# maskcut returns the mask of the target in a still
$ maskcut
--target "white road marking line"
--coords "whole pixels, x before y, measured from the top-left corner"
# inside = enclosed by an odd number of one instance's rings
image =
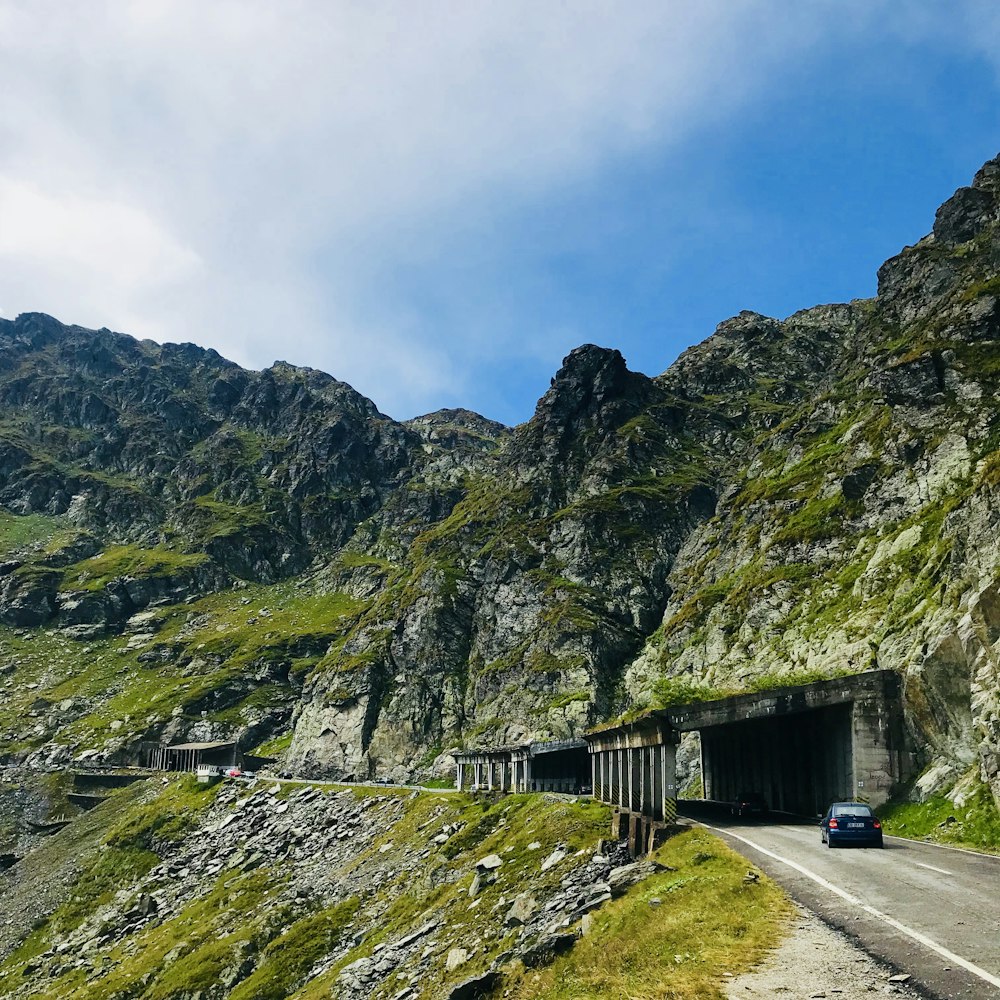
[[[927,864],[919,862],[913,862],[918,866],[945,875],[951,876],[953,873],[949,871]]]
[[[960,967],[1000,990],[1000,979],[934,941],[922,933],[903,924],[886,914],[864,903],[863,901],[795,862],[777,854],[750,840],[732,832],[704,824],[710,829],[719,833],[726,834],[746,844],[755,850],[793,869],[849,903],[934,951],[951,963]]]

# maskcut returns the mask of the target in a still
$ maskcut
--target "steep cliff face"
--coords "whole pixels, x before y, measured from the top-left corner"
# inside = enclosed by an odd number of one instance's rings
[[[722,489],[716,515],[689,536],[668,580],[674,594],[660,627],[627,671],[631,696],[646,698],[661,674],[722,687],[738,686],[762,674],[890,667],[902,672],[917,745],[928,741],[937,764],[926,786],[946,784],[976,759],[998,795],[996,649],[998,426],[996,410],[1000,321],[998,165],[994,160],[938,211],[933,234],[882,266],[876,300],[800,313],[782,324],[747,319],[736,332],[726,323],[717,335],[685,356],[663,379],[692,381],[702,389],[713,384],[712,352],[731,366],[760,372],[762,352],[746,345],[763,341],[769,355],[825,373],[803,396],[776,399],[770,427],[758,436]],[[741,380],[727,375],[731,397],[739,397]]]
[[[881,267],[877,298],[809,309],[780,322],[748,311],[726,322],[657,379],[630,372],[618,351],[587,345],[569,354],[529,422],[511,430],[464,410],[442,411],[400,424],[330,376],[281,364],[251,373],[190,345],[160,347],[31,315],[0,324],[0,500],[11,514],[0,522],[1,681],[12,708],[0,710],[0,750],[36,758],[125,751],[143,737],[229,735],[282,752],[288,769],[335,775],[426,773],[447,746],[575,734],[596,721],[691,688],[730,690],[773,677],[892,666],[903,674],[915,746],[927,746],[928,787],[948,782],[976,761],[1000,797],[997,641],[1000,635],[996,525],[1000,512],[1000,428],[994,403],[1000,387],[1000,163],[993,161],[939,210],[932,234]]]

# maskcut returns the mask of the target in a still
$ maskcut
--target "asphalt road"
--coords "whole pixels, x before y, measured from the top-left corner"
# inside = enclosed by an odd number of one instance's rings
[[[935,998],[1000,998],[1000,858],[895,838],[886,838],[886,848],[839,848],[831,850],[821,843],[817,821],[785,816],[755,822],[732,819],[726,810],[689,802],[681,806],[682,813],[710,827],[733,847],[785,888],[789,895],[833,926],[855,939],[866,951],[912,977],[908,984]]]

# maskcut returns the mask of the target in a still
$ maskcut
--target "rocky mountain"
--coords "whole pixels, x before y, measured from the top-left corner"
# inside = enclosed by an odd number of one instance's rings
[[[191,345],[163,345],[67,326],[35,313],[0,326],[0,691],[0,754],[33,764],[88,755],[126,758],[144,740],[230,736],[281,755],[286,770],[315,775],[427,776],[448,747],[580,733],[591,724],[656,701],[880,665],[902,673],[914,744],[930,767],[922,788],[943,788],[976,765],[1000,798],[1000,605],[997,524],[1000,519],[1000,158],[939,208],[931,234],[882,265],[876,298],[808,309],[781,321],[744,311],[654,379],[629,370],[619,351],[587,345],[568,355],[530,421],[512,430],[460,409],[397,423],[348,386],[324,374],[279,363],[253,373]]]

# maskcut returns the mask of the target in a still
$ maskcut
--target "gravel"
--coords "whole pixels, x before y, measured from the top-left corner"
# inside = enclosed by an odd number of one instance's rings
[[[771,955],[753,971],[730,979],[723,987],[726,1000],[746,1000],[751,997],[774,998],[827,998],[831,1000],[869,1000],[878,995],[916,996],[915,992],[903,983],[890,982],[896,971],[874,959],[844,936],[799,906],[791,932]]]

